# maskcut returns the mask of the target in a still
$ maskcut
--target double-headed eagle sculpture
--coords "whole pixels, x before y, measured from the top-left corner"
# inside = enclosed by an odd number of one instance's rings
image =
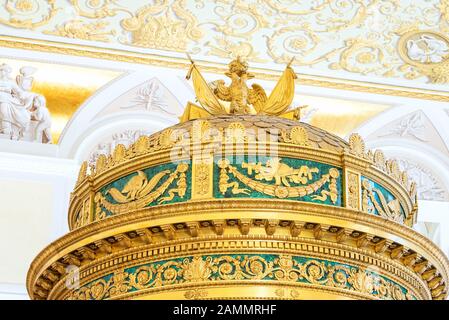
[[[245,114],[260,114],[278,116],[290,119],[299,119],[300,111],[301,107],[292,110],[288,110],[293,100],[296,75],[290,66],[291,61],[287,66],[270,95],[268,96],[260,85],[252,84],[250,89],[246,82],[250,79],[254,78],[254,75],[248,72],[248,64],[239,58],[230,62],[228,66],[228,71],[224,74],[232,80],[228,87],[223,80],[214,81],[208,84],[199,71],[193,60],[189,57],[191,62],[191,66],[186,77],[188,79],[192,78],[194,88],[199,106],[193,103],[189,102],[184,113],[180,118],[181,122],[201,118],[206,118],[212,115]]]

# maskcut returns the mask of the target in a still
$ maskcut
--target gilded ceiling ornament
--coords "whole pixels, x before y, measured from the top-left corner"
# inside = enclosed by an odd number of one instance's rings
[[[205,45],[211,49],[206,53],[208,55],[221,57],[235,59],[239,57],[256,62],[267,62],[267,60],[259,58],[259,52],[255,50],[252,44],[248,42],[238,41],[233,41],[226,38],[217,37],[215,40],[215,43],[207,42]]]
[[[239,56],[256,62],[273,61],[284,64],[294,57],[296,66],[310,66],[322,70],[339,69],[356,74],[381,76],[385,78],[400,78],[422,82],[447,83],[447,49],[448,13],[446,0],[430,0],[424,3],[417,3],[411,7],[399,1],[356,0],[307,2],[264,0],[236,1],[215,1],[209,5],[195,1],[176,0],[158,1],[151,5],[142,7],[136,2],[125,6],[114,0],[55,0],[44,2],[33,0],[7,0],[0,10],[0,23],[7,26],[27,29],[46,34],[50,33],[62,38],[73,38],[91,41],[107,41],[118,44],[182,52],[188,51],[204,58],[211,56],[223,57],[235,59]],[[81,19],[67,18],[61,9],[72,11]],[[137,56],[129,59],[135,61],[142,59]],[[107,25],[111,28],[107,31],[101,28]],[[83,55],[93,55],[90,51]]]
[[[394,75],[394,65],[388,61],[388,56],[384,51],[383,45],[374,43],[376,42],[360,38],[355,38],[346,40],[344,49],[341,53],[338,62],[330,63],[329,68],[335,70],[342,69],[346,71],[367,75],[368,74],[376,74],[390,77],[390,76]]]
[[[48,24],[57,14],[60,8],[56,4],[56,0],[49,0],[45,2],[34,0],[6,0],[3,6],[6,11],[8,17],[2,17],[1,10],[0,11],[0,24],[16,28],[27,29],[33,30],[37,28]]]
[[[124,7],[116,7],[116,0],[70,0],[71,5],[75,10],[78,16],[93,19],[100,19],[110,17],[114,17],[117,13],[121,12],[125,12],[129,14],[133,14]]]
[[[209,22],[214,25],[217,30],[225,36],[231,36],[243,39],[247,41],[251,40],[254,33],[261,29],[269,27],[270,24],[266,17],[261,13],[260,8],[256,3],[246,3],[238,0],[232,2],[230,7],[226,8],[223,6],[216,6],[214,10],[215,14],[220,18],[217,22]]]
[[[398,42],[398,51],[401,58],[406,64],[406,66],[410,66],[415,70],[421,74],[427,76],[432,83],[445,83],[449,82],[449,37],[442,33],[434,31],[427,31],[413,30],[402,34]],[[408,76],[413,77],[413,75]]]
[[[57,25],[54,30],[43,31],[46,34],[53,35],[76,39],[98,41],[107,42],[111,42],[110,36],[115,35],[115,30],[110,30],[108,31],[104,29],[108,26],[108,23],[104,21],[87,22],[80,20],[72,20],[65,22],[61,25]]]
[[[128,32],[129,36],[128,40],[123,41],[124,44],[149,48],[153,48],[185,52],[190,41],[197,41],[203,37],[203,31],[199,28],[197,19],[186,7],[186,1],[182,0],[177,0],[170,4],[165,1],[151,5],[145,6],[139,10],[129,18],[123,19],[120,23],[124,31]]]
[[[294,65],[304,66],[314,65],[327,60],[338,53],[343,48],[336,48],[329,51],[327,50],[322,54],[323,48],[320,44],[322,40],[316,32],[310,28],[310,24],[304,23],[303,25],[288,27],[284,27],[277,30],[266,39],[267,47],[267,54],[277,63],[288,63],[291,59],[291,57],[295,57]],[[320,52],[318,55],[315,53]]]

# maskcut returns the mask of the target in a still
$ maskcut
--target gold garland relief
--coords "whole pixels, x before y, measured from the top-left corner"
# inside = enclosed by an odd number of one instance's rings
[[[229,173],[241,183],[249,188],[267,195],[274,196],[278,198],[286,198],[301,197],[314,194],[319,189],[329,182],[329,189],[321,191],[320,195],[313,195],[312,198],[316,200],[325,201],[329,197],[331,201],[335,204],[338,198],[337,179],[340,174],[337,169],[331,168],[327,174],[322,174],[320,178],[313,183],[307,184],[307,182],[313,178],[313,174],[319,174],[318,168],[305,166],[297,168],[293,168],[281,162],[280,158],[271,158],[265,165],[245,162],[241,164],[242,169],[246,169],[248,176],[244,175],[226,159],[219,160],[218,165],[221,170],[220,175],[219,188],[221,193],[225,193],[230,187],[233,194],[244,193],[249,194],[249,189],[240,189],[237,181],[229,182]],[[274,181],[274,184],[266,184],[258,181]],[[291,183],[300,184],[302,186],[291,186]],[[254,173],[254,178],[248,177]]]

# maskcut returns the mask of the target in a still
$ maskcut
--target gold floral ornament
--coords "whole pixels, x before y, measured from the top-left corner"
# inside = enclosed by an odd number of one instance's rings
[[[329,198],[335,204],[338,198],[337,180],[340,174],[336,168],[330,168],[328,174],[322,174],[315,182],[307,183],[314,178],[313,175],[319,174],[318,168],[305,166],[301,166],[298,168],[293,168],[281,162],[280,158],[270,158],[264,166],[260,163],[249,163],[243,162],[240,167],[247,170],[247,175],[242,173],[226,159],[220,160],[218,164],[220,170],[219,190],[223,195],[230,187],[232,194],[237,194],[242,193],[249,194],[251,189],[261,193],[279,198],[289,198],[302,197],[310,194],[314,200],[325,201]],[[250,189],[242,189],[237,181],[229,182],[230,177],[229,174],[233,176],[242,184]],[[328,190],[321,190],[320,194],[315,194],[318,190],[324,186],[329,181]],[[258,181],[262,181],[275,182],[272,184],[262,183]],[[297,186],[290,185],[295,183]]]
[[[191,66],[186,78],[188,79],[192,78],[196,96],[200,106],[189,103],[180,119],[183,122],[201,117],[205,118],[214,115],[241,114],[262,114],[279,116],[291,119],[298,119],[298,112],[295,110],[287,111],[293,100],[294,94],[294,82],[297,77],[290,65],[292,60],[287,66],[281,77],[268,98],[262,86],[253,83],[250,89],[245,82],[255,76],[248,72],[248,64],[239,58],[232,61],[228,64],[229,70],[224,74],[231,79],[230,85],[226,86],[224,80],[218,80],[208,84],[201,74],[190,56]]]
[[[201,256],[196,256],[190,261],[188,258],[184,259],[183,263],[181,267],[182,268],[180,274],[186,281],[193,282],[205,281],[209,279],[212,273],[212,257],[207,257],[204,261]]]
[[[402,68],[404,71],[409,70],[405,75],[406,78],[413,79],[422,75],[427,76],[432,83],[445,83],[449,82],[449,39],[445,34],[432,31],[427,31],[411,30],[413,31],[404,32],[398,42],[398,51],[401,58],[406,63]]]
[[[187,290],[184,295],[185,298],[189,300],[193,300],[202,299],[206,298],[208,296],[208,292],[206,290],[200,289],[194,289],[190,290]]]
[[[308,133],[306,129],[302,127],[299,126],[293,127],[289,133],[288,134],[285,130],[281,131],[281,135],[284,142],[289,143],[291,143],[302,146],[310,146],[309,138],[308,137]]]
[[[59,10],[55,0],[50,0],[45,2],[33,0],[17,0],[15,1],[6,1],[2,5],[6,11],[10,16],[10,18],[0,18],[0,24],[16,28],[32,30],[47,24],[55,17]]]
[[[107,27],[108,23],[103,21],[98,21],[89,23],[81,20],[70,20],[61,25],[56,26],[55,30],[49,31],[44,31],[45,34],[60,36],[69,38],[86,40],[108,42],[110,41],[110,36],[115,34],[114,30],[108,31],[104,29]]]
[[[175,1],[172,5],[168,5],[165,1],[160,1],[153,4],[144,6],[129,18],[123,19],[120,24],[125,31],[129,32],[130,36],[130,41],[124,43],[136,46],[169,50],[184,52],[187,48],[189,41],[197,41],[203,37],[203,32],[198,26],[197,18],[186,8],[186,1]]]
[[[114,214],[119,214],[142,208],[158,199],[159,204],[172,200],[176,194],[183,199],[187,189],[186,172],[189,166],[184,163],[179,163],[175,171],[165,170],[155,174],[150,180],[143,171],[137,171],[137,174],[131,178],[121,190],[114,188],[107,190],[106,194],[110,195],[116,203],[110,203],[101,192],[97,192],[95,196],[96,210],[97,217],[101,217],[102,207]],[[170,185],[176,180],[176,187],[169,189]],[[164,197],[161,196],[167,191],[168,195]],[[158,185],[165,177],[165,181],[158,186]]]
[[[350,135],[349,140],[349,152],[354,155],[360,157],[364,158],[366,157],[365,152],[365,143],[360,135],[356,133],[354,133]]]

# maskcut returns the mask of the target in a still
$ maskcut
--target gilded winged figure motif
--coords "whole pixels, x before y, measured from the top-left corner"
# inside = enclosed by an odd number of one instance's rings
[[[241,168],[246,168],[249,174],[251,174],[253,170],[257,173],[254,177],[258,180],[272,181],[274,178],[275,185],[279,185],[290,186],[290,182],[298,184],[306,184],[308,181],[313,179],[312,173],[319,173],[319,169],[315,167],[311,168],[307,166],[302,166],[298,168],[293,168],[284,163],[281,163],[281,159],[275,157],[268,160],[264,166],[260,163],[255,164],[251,163],[243,163]]]
[[[136,175],[131,178],[126,184],[121,191],[120,191],[115,188],[112,188],[106,192],[110,194],[113,199],[119,203],[124,203],[135,200],[151,192],[163,176],[171,172],[167,170],[160,172],[155,175],[149,180],[144,172],[139,170]]]
[[[199,71],[195,64],[191,59],[191,66],[186,78],[188,79],[192,78],[194,88],[199,106],[192,103],[188,104],[182,117],[180,118],[182,122],[198,118],[205,118],[211,115],[242,114],[264,114],[277,116],[299,120],[299,108],[287,111],[292,103],[294,96],[294,90],[296,75],[290,66],[291,61],[287,66],[270,95],[268,96],[263,88],[257,84],[252,84],[250,88],[246,81],[255,78],[253,74],[248,72],[248,64],[239,58],[229,62],[228,71],[224,74],[231,79],[231,83],[227,86],[224,80],[216,80],[208,84]]]

